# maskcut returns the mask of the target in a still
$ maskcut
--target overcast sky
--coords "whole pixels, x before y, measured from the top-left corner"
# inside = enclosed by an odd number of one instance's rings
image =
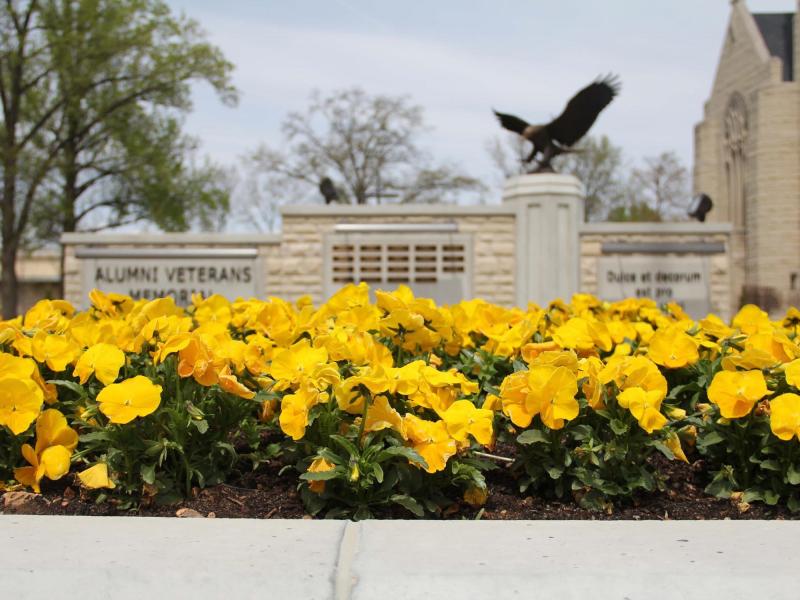
[[[431,130],[422,143],[438,161],[452,161],[473,175],[491,180],[495,175],[485,150],[485,141],[499,132],[490,108],[516,113],[530,121],[543,122],[558,114],[572,94],[602,73],[618,73],[624,86],[621,95],[600,116],[591,133],[608,135],[631,162],[668,150],[675,150],[687,166],[691,166],[693,126],[701,117],[703,103],[708,97],[730,10],[729,0],[407,0],[384,2],[360,0],[168,0],[172,7],[199,21],[213,41],[236,66],[234,80],[242,95],[238,108],[223,107],[207,87],[197,85],[194,111],[185,125],[188,132],[201,138],[203,151],[219,162],[230,164],[262,142],[279,145],[279,126],[287,111],[304,108],[311,90],[329,91],[358,85],[371,94],[407,95],[423,108]],[[749,0],[752,12],[794,12],[796,3],[791,0]]]

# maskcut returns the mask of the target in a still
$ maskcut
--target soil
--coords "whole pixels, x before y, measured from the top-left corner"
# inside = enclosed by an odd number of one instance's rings
[[[690,464],[666,460],[659,456],[654,458],[654,464],[666,482],[666,491],[639,495],[628,501],[615,504],[605,511],[594,511],[582,508],[574,500],[556,501],[530,495],[520,495],[515,480],[507,469],[499,468],[486,474],[490,494],[487,503],[480,510],[459,502],[444,511],[443,518],[505,520],[525,519],[544,520],[697,520],[722,519],[800,519],[782,506],[770,507],[759,503],[749,504],[710,497],[703,492],[707,477],[700,460]],[[42,495],[8,491],[0,504],[0,513],[13,514],[154,516],[160,517],[275,518],[308,518],[298,494],[296,474],[289,470],[280,476],[281,463],[273,461],[229,483],[195,491],[193,497],[175,505],[146,504],[131,510],[123,510],[110,500],[97,504],[68,477],[44,486]],[[399,510],[391,513],[391,518],[411,518]]]

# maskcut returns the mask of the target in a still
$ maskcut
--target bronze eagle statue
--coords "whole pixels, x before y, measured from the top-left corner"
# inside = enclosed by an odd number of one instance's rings
[[[542,125],[532,125],[515,116],[494,111],[503,128],[519,134],[532,143],[533,147],[525,162],[530,164],[540,153],[536,168],[530,172],[552,172],[551,160],[560,154],[571,152],[571,147],[585,135],[594,123],[600,113],[613,99],[619,92],[621,88],[620,82],[616,76],[609,75],[593,82],[581,90],[569,101],[561,114],[549,123]]]

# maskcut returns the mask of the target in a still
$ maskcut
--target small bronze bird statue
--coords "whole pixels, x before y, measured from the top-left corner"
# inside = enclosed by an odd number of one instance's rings
[[[339,194],[332,180],[326,176],[320,181],[319,190],[325,201],[326,205],[338,202],[339,200]]]
[[[693,198],[688,212],[688,216],[701,222],[705,222],[706,216],[710,212],[713,207],[713,201],[706,193],[700,193]]]
[[[568,103],[562,114],[546,125],[532,125],[515,116],[494,111],[503,128],[518,133],[533,144],[533,149],[524,162],[529,163],[542,153],[537,165],[531,172],[552,172],[551,160],[558,155],[573,151],[570,147],[580,140],[589,130],[601,112],[619,92],[621,86],[616,76],[609,75],[594,82],[578,92]]]

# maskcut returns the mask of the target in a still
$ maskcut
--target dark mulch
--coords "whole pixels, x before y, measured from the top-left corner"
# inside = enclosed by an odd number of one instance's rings
[[[654,464],[666,481],[666,491],[639,495],[632,500],[616,504],[605,511],[594,511],[582,508],[572,499],[560,501],[519,493],[517,484],[509,471],[502,467],[486,474],[491,495],[481,511],[461,503],[448,507],[443,518],[507,520],[524,519],[547,520],[696,520],[719,519],[800,519],[783,507],[771,507],[761,504],[746,504],[709,497],[702,491],[708,479],[700,460],[690,465],[657,457]],[[29,495],[21,501],[12,504],[0,502],[0,511],[11,513],[70,515],[188,516],[230,518],[307,518],[296,489],[297,483],[296,474],[290,471],[279,476],[281,464],[273,460],[255,472],[246,474],[230,483],[195,491],[194,497],[177,505],[163,506],[154,503],[123,511],[110,500],[97,505],[87,494],[65,479],[48,485],[40,496]],[[398,509],[389,515],[395,518],[411,517]]]
[[[498,469],[489,474],[491,493],[480,518],[498,520],[530,519],[539,520],[702,520],[725,519],[796,519],[800,517],[779,506],[771,507],[758,503],[749,505],[731,500],[718,499],[703,493],[707,477],[700,460],[690,464],[677,461],[669,461],[659,455],[653,458],[658,470],[665,479],[666,491],[638,495],[632,500],[615,504],[606,511],[595,511],[582,508],[573,500],[565,501],[546,500],[534,495],[520,496],[514,479],[506,469]]]
[[[192,516],[230,518],[302,518],[305,512],[296,489],[297,483],[296,475],[291,472],[279,475],[282,465],[273,460],[255,472],[248,473],[228,484],[223,484],[203,489],[195,489],[193,497],[175,505],[166,506],[155,503],[146,503],[133,510],[121,510],[112,499],[99,504],[95,503],[90,496],[76,485],[64,485],[61,480],[48,485],[43,481],[43,495],[22,500],[18,509],[5,506],[5,513],[64,515],[132,516],[156,517]],[[0,512],[4,504],[0,502]]]

